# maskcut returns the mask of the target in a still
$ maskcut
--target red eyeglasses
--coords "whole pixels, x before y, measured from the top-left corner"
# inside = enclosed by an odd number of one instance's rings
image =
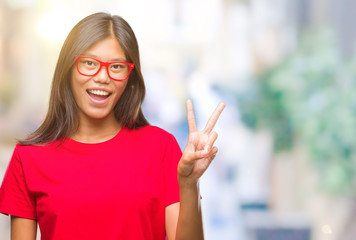
[[[87,76],[93,76],[97,75],[104,65],[106,67],[107,73],[109,77],[113,80],[118,81],[122,81],[126,80],[129,76],[131,72],[134,67],[134,63],[122,62],[103,62],[97,59],[89,57],[81,56],[79,56],[76,61],[76,64],[78,72],[82,75]]]

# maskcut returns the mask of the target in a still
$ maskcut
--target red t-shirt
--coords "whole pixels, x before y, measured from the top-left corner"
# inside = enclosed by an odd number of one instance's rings
[[[113,138],[105,142],[93,144],[81,143],[67,138],[60,146],[57,142],[44,146],[23,146],[18,144],[15,149],[4,178],[0,191],[0,212],[26,218],[37,220],[40,228],[42,239],[46,240],[71,239],[106,239],[144,239],[161,240],[165,239],[165,207],[179,201],[179,193],[177,177],[177,165],[182,153],[174,137],[158,127],[147,126],[140,129],[132,130],[124,128]]]

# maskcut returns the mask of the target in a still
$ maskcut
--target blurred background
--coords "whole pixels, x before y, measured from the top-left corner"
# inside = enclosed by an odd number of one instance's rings
[[[185,99],[193,99],[198,126],[202,129],[217,104],[222,100],[228,104],[217,125],[219,154],[201,180],[201,185],[205,235],[207,240],[350,240],[356,237],[356,117],[356,69],[355,46],[356,35],[355,20],[356,1],[350,0],[132,0],[79,1],[58,0],[0,0],[0,183],[3,177],[17,139],[22,138],[37,128],[46,114],[52,76],[60,49],[71,28],[84,17],[100,10],[125,17],[135,31],[140,47],[143,70],[147,88],[147,94],[143,108],[146,116],[153,125],[157,125],[174,134],[183,149],[188,131],[185,108]],[[9,239],[9,217],[0,215],[0,239]]]

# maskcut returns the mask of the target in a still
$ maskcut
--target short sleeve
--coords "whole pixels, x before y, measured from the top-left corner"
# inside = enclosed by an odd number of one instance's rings
[[[36,215],[35,200],[31,195],[27,187],[23,169],[19,155],[18,148],[17,146],[14,151],[3,180],[0,190],[0,212],[7,215],[9,214],[15,216],[31,219],[36,219]]]
[[[177,171],[178,163],[182,155],[182,152],[175,138],[174,138],[172,134],[171,137],[168,143],[165,153],[164,157],[165,179],[165,185],[166,193],[165,202],[166,206],[170,205],[174,203],[179,202],[179,188],[177,176]]]

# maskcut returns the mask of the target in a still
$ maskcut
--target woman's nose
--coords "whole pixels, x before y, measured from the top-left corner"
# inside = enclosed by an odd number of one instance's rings
[[[110,82],[110,78],[107,72],[107,69],[104,65],[95,76],[93,79],[94,81],[104,83],[108,83]]]

